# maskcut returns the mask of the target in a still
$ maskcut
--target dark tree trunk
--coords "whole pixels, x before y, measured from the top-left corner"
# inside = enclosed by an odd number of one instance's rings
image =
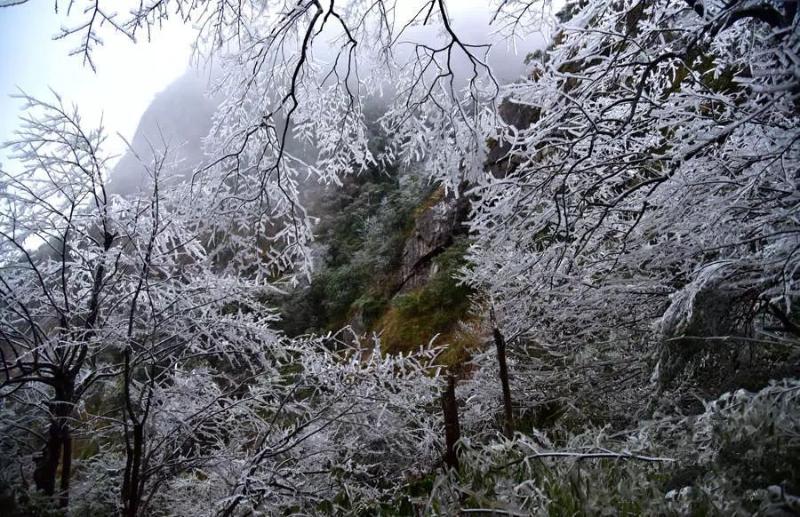
[[[444,462],[447,467],[457,470],[459,465],[456,444],[460,437],[460,430],[457,401],[455,395],[455,377],[449,374],[447,387],[442,397],[442,404],[444,416],[445,428],[445,449]]]
[[[132,375],[130,367],[130,347],[125,352],[125,372],[124,385],[125,405],[124,410],[126,420],[131,423],[130,433],[126,430],[126,462],[121,493],[123,508],[123,516],[128,517],[134,517],[138,514],[144,488],[144,483],[142,477],[142,462],[144,455],[144,443],[145,437],[144,428],[148,413],[149,399],[147,407],[139,417],[136,416],[131,399],[131,391]]]
[[[55,398],[49,403],[51,418],[48,431],[48,437],[41,454],[37,460],[33,476],[34,482],[37,488],[49,496],[55,495],[59,461],[62,467],[61,472],[59,503],[60,508],[66,508],[69,501],[69,491],[71,471],[72,441],[69,420],[73,410],[74,380],[65,380],[61,380],[56,386]]]
[[[506,345],[504,337],[498,328],[494,326],[493,335],[497,351],[500,377],[502,388],[504,412],[503,428],[505,436],[510,439],[513,437],[514,430],[513,411],[506,355]]]
[[[72,449],[72,439],[71,432],[68,426],[65,426],[62,430],[62,463],[61,476],[60,493],[59,508],[67,508],[69,503],[69,495],[71,471]]]
[[[144,439],[143,424],[139,423],[134,423],[132,437],[133,442],[132,447],[128,451],[126,462],[125,477],[122,491],[124,510],[123,514],[127,517],[135,517],[138,513],[141,500],[142,491],[141,474],[141,464],[143,456],[144,444]]]
[[[40,455],[37,459],[33,477],[36,488],[49,496],[54,495],[56,482],[59,459],[61,452],[62,439],[60,433],[59,424],[56,420],[52,420],[49,426],[48,437]]]

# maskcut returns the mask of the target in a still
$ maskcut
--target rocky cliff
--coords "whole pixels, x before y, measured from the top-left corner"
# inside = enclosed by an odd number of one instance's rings
[[[427,201],[416,210],[415,214],[413,230],[406,240],[403,249],[397,277],[397,292],[405,293],[424,286],[437,272],[437,265],[433,259],[453,244],[454,238],[466,232],[463,224],[467,215],[467,202],[463,196],[457,197],[451,193],[445,195],[443,188],[438,188]]]
[[[218,103],[205,94],[205,83],[193,73],[189,72],[157,95],[141,118],[133,138],[130,143],[131,149],[121,157],[111,174],[109,187],[111,191],[123,194],[136,191],[143,185],[146,179],[146,173],[140,161],[148,164],[154,158],[153,151],[160,152],[168,148],[170,158],[180,163],[178,170],[180,174],[190,171],[203,160],[202,142],[211,129],[213,115]]]

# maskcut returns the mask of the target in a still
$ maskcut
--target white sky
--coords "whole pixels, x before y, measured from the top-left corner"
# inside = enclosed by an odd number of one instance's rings
[[[0,143],[12,137],[19,113],[20,100],[8,97],[20,88],[33,96],[50,97],[49,87],[61,94],[64,100],[77,104],[86,123],[94,126],[101,118],[109,134],[120,133],[128,139],[132,138],[140,117],[155,95],[186,71],[190,60],[194,29],[172,19],[161,31],[154,31],[152,41],[141,40],[135,44],[121,34],[113,34],[104,27],[104,45],[97,48],[93,56],[97,72],[84,65],[81,57],[67,54],[79,44],[76,38],[54,41],[53,37],[62,25],[72,26],[78,22],[78,12],[70,17],[54,13],[53,0],[31,0],[23,5],[0,9]],[[125,148],[118,138],[108,142],[114,146],[107,151],[118,153]],[[114,5],[123,14],[126,1],[115,0]]]

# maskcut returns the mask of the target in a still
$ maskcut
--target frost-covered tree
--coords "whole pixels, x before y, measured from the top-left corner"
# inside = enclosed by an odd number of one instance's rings
[[[471,224],[477,238],[472,253],[477,266],[469,278],[502,301],[509,334],[528,335],[552,344],[639,340],[650,334],[659,317],[664,340],[659,377],[666,382],[678,373],[687,354],[701,346],[674,339],[684,335],[705,338],[739,336],[764,343],[797,338],[796,310],[798,281],[797,168],[800,157],[797,61],[799,22],[794,2],[567,2],[551,46],[531,56],[529,79],[507,86],[508,109],[527,113],[526,119],[504,126],[492,136],[494,174],[484,176],[473,191],[477,199]],[[518,12],[527,2],[507,3]],[[719,313],[702,313],[716,303]]]
[[[167,507],[172,514],[197,515],[199,500],[205,513],[239,514],[247,508],[282,512],[290,508],[376,508],[388,502],[406,480],[434,467],[438,459],[438,412],[428,410],[436,401],[439,385],[432,351],[386,358],[376,346],[348,345],[340,336],[287,340],[271,331],[274,314],[258,300],[268,288],[253,270],[219,264],[205,219],[207,211],[196,206],[206,191],[183,181],[161,179],[168,154],[154,152],[156,163],[145,166],[150,178],[149,188],[141,195],[106,195],[102,128],[87,130],[76,112],[56,97],[52,103],[29,98],[24,124],[11,144],[20,167],[4,172],[0,234],[2,241],[2,346],[3,483],[19,502],[31,497],[23,488],[32,479],[38,489],[75,513],[117,511],[133,517]],[[83,460],[76,451],[94,450]]]
[[[6,408],[13,408],[20,420],[8,428],[27,431],[42,440],[32,473],[31,452],[22,450],[4,466],[4,473],[19,472],[47,495],[60,494],[61,506],[67,506],[75,444],[100,443],[118,421],[123,426],[127,449],[126,480],[136,484],[140,473],[144,431],[154,389],[170,379],[176,360],[195,353],[246,355],[246,348],[236,338],[253,344],[264,339],[248,335],[244,313],[261,289],[245,280],[212,272],[213,264],[199,240],[196,213],[186,201],[187,186],[163,184],[160,179],[167,157],[161,152],[153,164],[143,166],[150,178],[151,189],[141,196],[111,196],[106,191],[108,157],[103,154],[104,133],[102,127],[87,129],[77,112],[57,97],[51,102],[26,97],[27,110],[14,141],[9,144],[18,167],[3,171],[0,230],[2,246],[2,320],[2,394]],[[122,389],[120,401],[96,400],[107,389]],[[259,333],[267,332],[271,314],[262,309]]]
[[[197,56],[214,60],[220,71],[214,89],[224,100],[217,113],[206,148],[213,160],[195,175],[214,179],[208,188],[226,191],[218,200],[215,237],[229,240],[226,261],[260,267],[265,277],[297,264],[296,274],[308,274],[308,251],[313,220],[301,203],[300,184],[310,176],[323,183],[339,185],[341,176],[361,171],[380,160],[428,160],[432,173],[454,190],[467,178],[480,173],[486,135],[478,128],[493,111],[485,109],[496,101],[500,89],[488,61],[490,43],[472,41],[454,30],[448,4],[443,0],[423,0],[415,2],[378,1],[250,0],[238,3],[157,0],[134,3],[127,11],[104,1],[72,4],[60,35],[77,43],[74,53],[93,67],[92,54],[106,31],[119,31],[133,40],[146,37],[166,19],[177,18],[198,28]],[[389,100],[381,123],[394,140],[388,152],[375,156],[368,145],[365,105],[380,94]],[[245,240],[230,228],[256,230],[260,238]],[[277,255],[270,248],[281,248]]]
[[[186,181],[161,182],[159,152],[146,195],[109,199],[103,190],[100,132],[80,133],[77,118],[60,106],[31,102],[49,115],[31,118],[15,147],[27,167],[2,183],[3,364],[8,434],[50,426],[33,478],[50,495],[60,466],[62,505],[67,503],[73,435],[97,431],[97,450],[77,477],[87,501],[102,501],[106,493],[125,514],[206,513],[379,512],[399,503],[426,512],[480,511],[594,513],[611,507],[627,512],[751,511],[795,503],[778,483],[796,483],[796,468],[764,465],[764,455],[791,456],[796,449],[797,382],[761,382],[757,392],[726,395],[687,418],[654,395],[710,372],[724,379],[723,356],[736,366],[746,354],[785,358],[796,350],[798,334],[798,176],[800,145],[797,2],[572,0],[555,11],[549,1],[500,0],[493,21],[504,39],[542,29],[553,36],[549,47],[528,57],[528,76],[512,84],[499,84],[488,61],[492,41],[474,41],[454,30],[448,1],[219,1],[149,0],[115,15],[104,1],[92,0],[64,30],[88,65],[105,29],[140,39],[172,15],[199,27],[198,54],[221,64],[215,90],[223,99],[205,147],[210,159]],[[273,282],[310,273],[314,219],[303,205],[303,181],[337,186],[345,175],[396,162],[414,162],[449,191],[469,198],[471,245],[463,279],[475,288],[480,307],[491,307],[497,348],[509,362],[484,352],[464,372],[464,383],[448,392],[462,401],[462,441],[447,452],[461,451],[460,469],[432,475],[441,446],[433,352],[390,357],[338,335],[283,340],[269,329],[272,316],[257,295]],[[382,94],[387,98],[379,120],[390,142],[379,154],[369,147],[365,107]],[[12,462],[2,466],[5,476],[17,476],[16,460],[30,456],[29,441],[3,440]],[[729,452],[744,443],[755,452],[749,467],[730,461]],[[569,424],[541,434],[548,413],[569,412]],[[688,492],[673,464],[697,469]],[[431,482],[424,497],[410,496],[419,475]],[[503,389],[505,437],[494,423]],[[668,473],[681,490],[667,490],[659,480]],[[439,33],[421,38],[414,30],[432,24]],[[714,399],[723,391],[720,383],[701,396]],[[768,506],[753,498],[777,496]]]
[[[0,324],[2,339],[3,397],[25,399],[24,405],[31,401],[49,424],[31,432],[43,441],[32,477],[37,487],[49,495],[55,493],[57,472],[61,473],[60,488],[62,505],[66,506],[69,487],[76,405],[93,385],[114,374],[114,369],[98,361],[113,345],[102,330],[106,328],[106,303],[115,304],[115,295],[129,286],[117,284],[124,243],[117,221],[117,214],[126,208],[107,198],[104,186],[107,158],[102,155],[103,129],[85,130],[77,113],[56,97],[52,103],[26,98],[29,112],[11,147],[19,161],[20,171],[3,171],[0,230],[2,241],[2,314]],[[20,415],[27,419],[29,410]]]

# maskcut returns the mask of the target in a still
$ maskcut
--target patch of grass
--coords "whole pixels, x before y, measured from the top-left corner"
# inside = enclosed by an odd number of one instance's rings
[[[389,296],[385,291],[375,290],[370,290],[370,292],[361,296],[351,305],[351,313],[360,312],[365,327],[372,328],[386,311],[389,305]]]
[[[470,360],[472,352],[476,350],[482,345],[484,341],[478,331],[467,324],[463,326],[457,324],[453,329],[440,335],[436,343],[448,345],[439,359],[439,363],[448,366],[462,365]]]
[[[441,334],[436,342],[449,345],[443,360],[455,364],[467,358],[469,348],[479,345],[479,337],[467,329],[459,326],[459,322],[469,320],[470,298],[474,291],[457,280],[456,273],[464,265],[464,254],[467,244],[466,240],[459,239],[434,260],[438,270],[426,285],[413,291],[396,297],[386,312],[376,324],[375,330],[382,331],[382,344],[385,352],[390,353],[406,352],[427,343],[436,335]]]

